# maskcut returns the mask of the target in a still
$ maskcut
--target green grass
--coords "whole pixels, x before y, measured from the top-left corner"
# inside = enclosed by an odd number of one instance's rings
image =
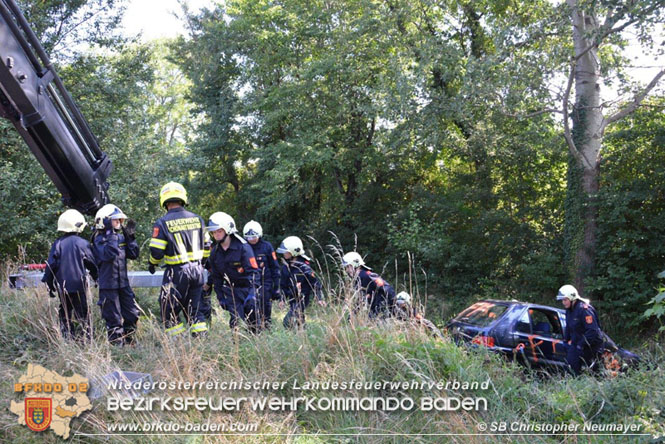
[[[53,432],[37,434],[16,423],[16,416],[8,410],[9,399],[22,399],[13,394],[13,386],[29,363],[38,363],[61,374],[79,373],[93,380],[116,369],[150,373],[155,381],[181,380],[186,381],[240,380],[289,382],[284,390],[264,392],[154,392],[149,396],[295,396],[322,397],[409,396],[417,402],[424,397],[466,396],[487,398],[488,411],[426,412],[422,411],[322,412],[299,410],[295,412],[256,412],[247,407],[231,414],[191,410],[184,412],[107,412],[105,396],[95,401],[93,410],[72,421],[72,433],[105,433],[108,424],[123,422],[167,421],[199,423],[209,421],[218,423],[234,421],[258,423],[258,432],[277,435],[251,436],[124,436],[72,437],[70,441],[119,442],[216,442],[220,441],[317,443],[322,442],[533,442],[588,441],[588,437],[562,436],[426,436],[432,434],[477,434],[479,424],[495,421],[524,424],[547,423],[582,424],[586,422],[640,424],[643,432],[659,438],[665,434],[665,399],[664,354],[661,346],[653,341],[648,352],[654,362],[662,364],[611,379],[536,376],[494,354],[463,349],[448,341],[434,340],[422,331],[395,323],[374,324],[363,318],[350,319],[340,306],[308,308],[308,328],[297,332],[285,331],[281,324],[284,312],[275,307],[274,330],[255,337],[242,332],[234,336],[228,329],[228,315],[218,308],[209,337],[202,341],[184,337],[174,340],[166,337],[159,325],[156,292],[141,290],[138,301],[144,311],[138,330],[139,345],[133,348],[114,348],[107,344],[97,305],[91,304],[95,333],[94,342],[84,346],[61,339],[57,322],[57,300],[48,298],[43,289],[11,290],[5,286],[0,289],[0,393],[4,394],[5,407],[0,413],[0,439],[4,442],[58,442]],[[312,390],[294,393],[290,388],[293,381],[456,381],[481,382],[490,379],[489,390],[474,390],[340,391]],[[629,437],[591,436],[591,442],[623,441]],[[381,433],[408,434],[413,435],[375,436]]]

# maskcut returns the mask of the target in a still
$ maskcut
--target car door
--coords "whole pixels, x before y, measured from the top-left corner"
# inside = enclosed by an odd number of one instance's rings
[[[563,325],[557,310],[530,306],[525,309],[516,323],[515,328],[516,349],[528,363],[534,366],[560,366],[565,362],[566,346],[563,341]]]

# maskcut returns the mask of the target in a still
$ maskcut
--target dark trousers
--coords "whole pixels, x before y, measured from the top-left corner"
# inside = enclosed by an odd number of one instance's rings
[[[260,328],[270,328],[272,321],[271,317],[272,305],[272,284],[268,284],[261,287],[257,296],[258,302],[258,308],[260,316]]]
[[[305,310],[310,302],[310,294],[302,295],[296,298],[288,299],[289,306],[289,310],[283,320],[283,324],[287,329],[290,328],[301,327],[305,325]]]
[[[202,292],[200,306],[200,310],[204,319],[209,324],[212,316],[212,312],[211,291],[207,292]]]
[[[229,327],[232,329],[236,328],[240,319],[245,321],[250,331],[254,332],[258,331],[259,314],[255,296],[251,297],[253,289],[246,287],[236,287],[224,286],[220,289],[216,286],[214,287],[221,307],[230,313]]]
[[[570,367],[574,375],[579,375],[581,372],[582,365],[590,365],[597,352],[597,347],[592,347],[587,344],[572,344],[568,346],[567,351],[566,360]]]
[[[59,295],[60,301],[59,316],[61,332],[66,339],[91,339],[91,325],[88,313],[88,309],[86,293],[82,292],[68,293],[64,292]]]
[[[385,286],[376,292],[368,301],[370,305],[369,316],[370,318],[381,317],[386,317],[390,315],[391,306],[394,306],[395,292],[391,286]]]
[[[135,295],[130,287],[126,287],[118,289],[100,289],[99,294],[99,300],[98,304],[101,309],[101,314],[106,323],[108,339],[110,342],[115,344],[132,343],[135,330],[139,315],[139,311],[135,299]]]
[[[206,322],[200,306],[203,282],[203,267],[197,262],[167,267],[163,277],[162,286],[160,293],[160,301],[162,321],[166,329],[174,327],[181,323],[180,313],[183,312],[185,316],[185,321],[191,324],[199,322]]]

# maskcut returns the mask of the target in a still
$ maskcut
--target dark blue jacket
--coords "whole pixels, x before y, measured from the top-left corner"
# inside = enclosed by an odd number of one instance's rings
[[[323,299],[322,286],[320,282],[316,277],[313,270],[308,263],[297,257],[283,265],[281,269],[280,286],[287,300],[297,299],[298,293],[297,284],[300,284],[300,295],[308,301],[313,292],[319,300]]]
[[[93,242],[93,250],[99,272],[99,288],[103,290],[110,289],[117,289],[129,287],[129,282],[127,272],[127,259],[137,259],[139,254],[139,247],[135,239],[127,241],[123,233],[117,233],[112,230],[105,232],[99,231],[94,235]]]
[[[204,231],[205,224],[201,217],[187,210],[183,207],[172,208],[162,217],[158,219],[153,227],[152,237],[149,245],[150,249],[150,263],[157,266],[163,258],[165,266],[175,266],[193,262],[200,262],[208,257],[209,252],[206,248],[207,242],[207,235]]]
[[[268,242],[259,238],[259,242],[254,245],[249,244],[253,251],[258,265],[260,275],[259,280],[260,284],[269,292],[273,299],[278,298],[280,275],[280,267],[273,246]]]
[[[391,285],[383,279],[377,274],[366,268],[361,267],[355,282],[357,288],[361,290],[367,299],[367,303],[370,304],[370,314],[375,315],[384,310],[391,310],[394,304],[395,292]]]
[[[65,291],[69,293],[84,292],[86,288],[86,269],[90,271],[91,276],[96,280],[98,271],[90,243],[75,233],[67,233],[55,241],[51,248],[47,262],[46,270],[42,279],[51,291]]]
[[[601,331],[595,310],[590,304],[587,304],[580,300],[576,300],[570,308],[566,310],[566,329],[564,337],[565,341],[571,341],[571,346],[583,346],[587,345],[594,349],[602,345]]]
[[[208,260],[208,264],[210,268],[208,283],[212,283],[218,290],[225,286],[229,286],[245,288],[255,288],[259,285],[259,269],[251,247],[243,239],[242,241],[235,235],[230,235],[231,241],[228,249],[224,250],[218,242],[213,243]]]

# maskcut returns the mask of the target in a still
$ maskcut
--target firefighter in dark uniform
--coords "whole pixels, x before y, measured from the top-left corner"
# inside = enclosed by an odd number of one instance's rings
[[[186,191],[180,183],[170,182],[163,186],[160,193],[160,203],[168,212],[154,224],[150,248],[150,259],[149,271],[154,274],[155,268],[163,259],[165,265],[165,269],[160,296],[161,313],[162,321],[169,336],[175,336],[186,331],[185,323],[180,319],[180,314],[184,309],[185,319],[189,324],[189,330],[192,336],[205,336],[208,330],[203,313],[200,308],[204,275],[202,262],[210,253],[205,249],[207,235],[204,230],[204,222],[201,217],[185,209],[184,205],[188,203]]]
[[[71,209],[66,211],[59,217],[57,230],[66,233],[56,240],[51,247],[42,282],[47,283],[50,297],[55,297],[56,292],[60,300],[59,316],[61,332],[66,339],[91,339],[91,326],[88,314],[87,295],[88,287],[86,273],[86,268],[95,281],[97,277],[97,269],[93,252],[89,242],[78,235],[86,226],[84,216],[76,210]]]
[[[376,273],[372,272],[371,268],[367,267],[361,256],[356,252],[349,252],[342,257],[342,264],[347,274],[353,279],[353,283],[356,289],[360,290],[365,299],[365,303],[369,308],[369,314],[370,318],[390,316],[395,302],[395,292],[392,286]]]
[[[259,274],[258,265],[251,248],[243,238],[239,235],[233,218],[224,212],[217,212],[211,215],[206,228],[214,237],[209,259],[210,271],[208,279],[208,286],[212,285],[215,291],[221,307],[230,312],[230,320],[229,325],[232,330],[236,329],[240,319],[244,319],[250,332],[259,332],[259,319],[256,288],[259,284]]]
[[[250,245],[253,250],[260,272],[258,292],[258,300],[260,320],[260,327],[269,329],[271,325],[272,300],[279,299],[279,290],[280,268],[275,251],[272,245],[262,238],[263,232],[261,225],[255,221],[250,221],[243,227],[243,236]]]
[[[309,304],[314,293],[320,306],[326,306],[322,291],[322,286],[309,264],[309,259],[304,253],[304,248],[301,240],[295,236],[291,236],[284,239],[277,249],[277,253],[282,254],[284,259],[280,274],[280,287],[289,306],[289,310],[283,321],[284,328],[305,327],[305,309]]]
[[[134,334],[139,315],[139,310],[135,300],[135,296],[129,284],[127,269],[127,259],[138,259],[139,247],[135,238],[135,227],[132,221],[128,221],[127,226],[122,225],[127,216],[116,206],[112,204],[107,204],[98,211],[95,217],[95,226],[96,230],[93,236],[93,250],[99,271],[99,301],[102,317],[106,322],[108,341],[115,345],[131,345],[134,341]]]
[[[590,305],[589,301],[580,297],[574,286],[570,285],[564,285],[559,289],[557,300],[561,301],[566,310],[566,327],[564,339],[568,344],[566,360],[575,375],[580,375],[582,364],[589,365],[600,350],[603,344],[602,334],[595,309]]]

